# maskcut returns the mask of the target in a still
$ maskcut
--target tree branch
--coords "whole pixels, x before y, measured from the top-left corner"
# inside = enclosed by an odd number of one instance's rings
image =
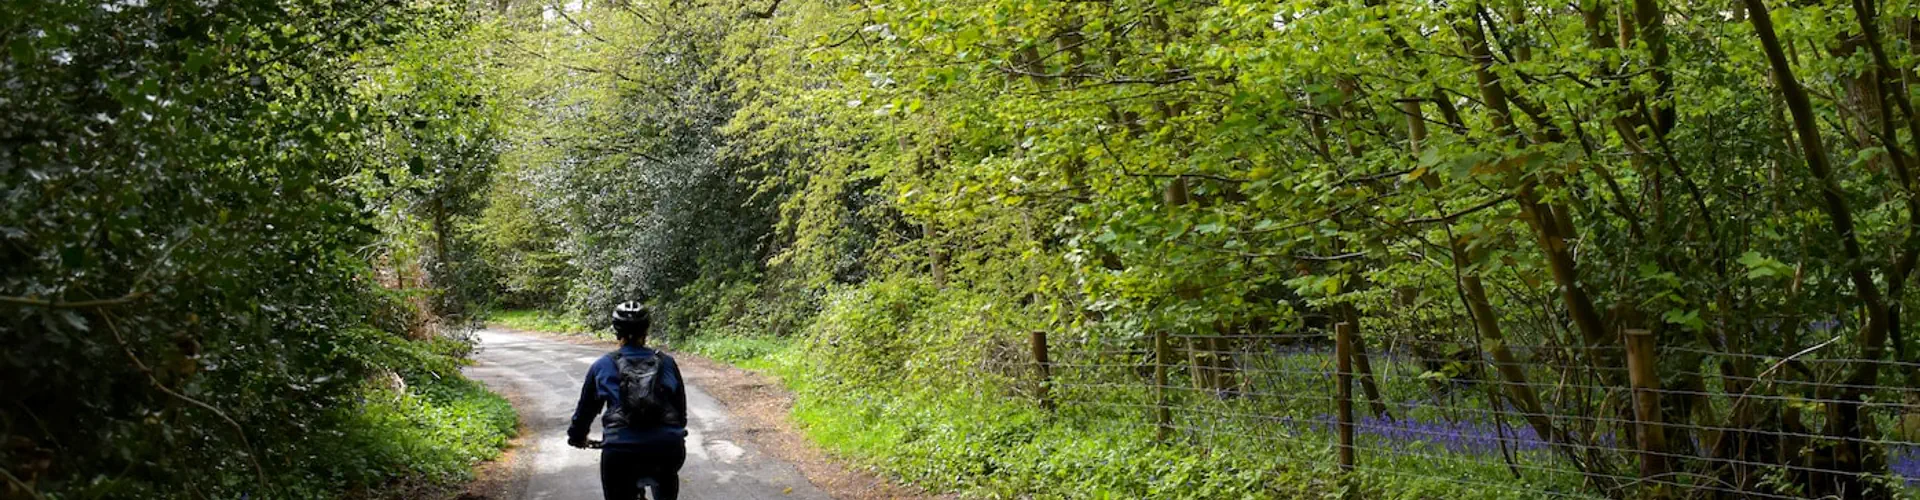
[[[143,299],[151,295],[146,292],[133,292],[118,298],[78,301],[62,301],[41,299],[29,297],[5,296],[0,296],[0,304],[4,304],[25,307],[44,307],[54,309],[78,309],[111,307],[123,305]]]
[[[4,475],[7,481],[37,500],[45,500],[45,497],[29,485],[15,476],[4,468],[0,468],[0,475]]]
[[[243,71],[230,75],[225,81],[232,82],[254,74],[264,68],[311,49],[326,41],[335,39],[349,28],[356,28],[374,14],[388,7],[399,4],[396,0],[388,0],[372,7],[326,34],[291,50],[277,54],[258,64],[250,66]]]
[[[258,461],[257,453],[251,445],[245,434],[245,428],[220,409],[211,405],[168,388],[155,377],[152,369],[139,359],[133,352],[130,346],[118,330],[110,315],[102,314],[101,317],[105,322],[110,333],[135,366],[143,373],[148,381],[158,390],[168,395],[212,412],[231,426],[245,449],[247,458],[251,463],[263,488],[277,496],[277,491],[267,477],[264,469]]]
[[[1342,254],[1327,256],[1322,256],[1307,254],[1295,254],[1294,258],[1302,260],[1313,261],[1342,261],[1360,258],[1366,255],[1364,252],[1352,252]]]
[[[1414,169],[1403,169],[1395,171],[1357,177],[1340,181],[1335,184],[1337,186],[1345,186],[1369,183],[1383,180],[1408,174],[1414,171]]]
[[[1506,194],[1475,205],[1466,209],[1450,214],[1437,217],[1420,218],[1407,220],[1402,223],[1407,225],[1440,222],[1451,222],[1467,215],[1495,206],[1512,198],[1512,194]]]
[[[1140,177],[1163,178],[1197,178],[1206,179],[1229,183],[1245,183],[1250,181],[1246,179],[1241,179],[1208,174],[1196,173],[1167,173],[1145,172],[1136,172],[1128,171],[1123,168],[1123,174],[1130,176]]]
[[[1193,75],[1189,73],[1178,74],[1155,78],[1145,77],[1119,77],[1094,81],[1087,85],[1115,85],[1132,84],[1167,85],[1195,80]],[[1000,70],[1005,73],[1033,78],[1050,79],[1070,78],[1075,79],[1096,80],[1094,74],[1074,72],[1048,73],[1039,72],[1008,66],[1001,66]]]
[[[566,13],[565,5],[551,5],[555,13],[577,29],[581,30],[585,34],[603,43],[612,43],[590,30],[575,20]]]

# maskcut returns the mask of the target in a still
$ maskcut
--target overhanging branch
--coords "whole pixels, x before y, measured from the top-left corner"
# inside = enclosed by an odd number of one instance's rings
[[[133,292],[119,298],[77,301],[62,301],[42,299],[30,297],[6,296],[0,296],[0,304],[4,304],[25,307],[44,307],[54,309],[76,309],[113,307],[128,304],[148,297],[150,294],[146,292]]]
[[[1461,211],[1437,217],[1411,219],[1404,222],[1406,224],[1419,224],[1439,222],[1450,222],[1459,218],[1497,205],[1512,198],[1512,194],[1500,196],[1475,205]]]

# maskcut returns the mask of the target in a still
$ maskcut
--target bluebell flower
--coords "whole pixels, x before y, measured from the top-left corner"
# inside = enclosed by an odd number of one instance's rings
[[[1403,418],[1392,420],[1368,416],[1355,421],[1355,434],[1385,441],[1390,448],[1401,449],[1414,443],[1425,443],[1453,453],[1470,454],[1500,453],[1504,441],[1506,450],[1521,452],[1549,449],[1551,443],[1537,435],[1531,427],[1491,423]],[[1321,415],[1306,421],[1305,431],[1334,431],[1337,421],[1330,415]],[[1281,424],[1297,431],[1303,426],[1291,417],[1281,418]]]
[[[1920,446],[1903,446],[1890,451],[1889,456],[1889,469],[1893,474],[1905,478],[1908,485],[1920,487]]]

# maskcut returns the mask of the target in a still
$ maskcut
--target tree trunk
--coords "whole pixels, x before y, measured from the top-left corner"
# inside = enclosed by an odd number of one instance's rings
[[[1838,180],[1834,177],[1818,121],[1806,93],[1795,76],[1772,24],[1769,11],[1762,0],[1742,0],[1752,14],[1748,17],[1765,52],[1777,84],[1785,98],[1806,164],[1820,183],[1823,206],[1841,243],[1847,269],[1857,296],[1867,313],[1867,321],[1857,339],[1861,360],[1850,364],[1853,372],[1846,382],[1851,387],[1826,405],[1829,434],[1837,439],[1832,451],[1834,473],[1819,474],[1812,493],[1847,492],[1857,495],[1868,487],[1858,477],[1878,464],[1869,458],[1870,447],[1863,442],[1866,437],[1866,423],[1862,417],[1861,387],[1876,385],[1889,325],[1888,309],[1866,261],[1858,239],[1851,211]]]
[[[1358,329],[1360,316],[1357,309],[1350,304],[1343,304],[1340,309],[1345,322],[1349,323],[1354,332],[1350,352],[1353,358],[1352,363],[1364,396],[1369,402],[1371,412],[1376,418],[1392,420],[1389,410],[1375,380],[1374,372],[1371,367],[1365,336]]]

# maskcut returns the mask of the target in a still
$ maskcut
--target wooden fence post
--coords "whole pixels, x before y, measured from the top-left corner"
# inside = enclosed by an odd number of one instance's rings
[[[1355,467],[1354,444],[1354,420],[1352,404],[1352,354],[1354,325],[1348,322],[1343,322],[1336,325],[1336,342],[1335,346],[1337,397],[1336,401],[1337,407],[1338,461],[1342,471],[1352,471]]]
[[[1173,358],[1166,331],[1158,331],[1153,334],[1153,340],[1155,353],[1154,382],[1156,434],[1155,441],[1164,442],[1171,432],[1171,415],[1167,393],[1169,364]]]
[[[1045,331],[1033,331],[1031,335],[1031,349],[1036,365],[1037,375],[1039,380],[1038,393],[1038,398],[1043,410],[1052,411],[1056,408],[1050,394],[1051,382],[1051,375],[1048,343]]]
[[[1667,445],[1660,412],[1660,380],[1655,352],[1655,338],[1650,331],[1641,329],[1626,329],[1625,333],[1627,350],[1627,361],[1636,421],[1636,441],[1641,455],[1640,474],[1642,479],[1650,481],[1669,473],[1666,459]]]

